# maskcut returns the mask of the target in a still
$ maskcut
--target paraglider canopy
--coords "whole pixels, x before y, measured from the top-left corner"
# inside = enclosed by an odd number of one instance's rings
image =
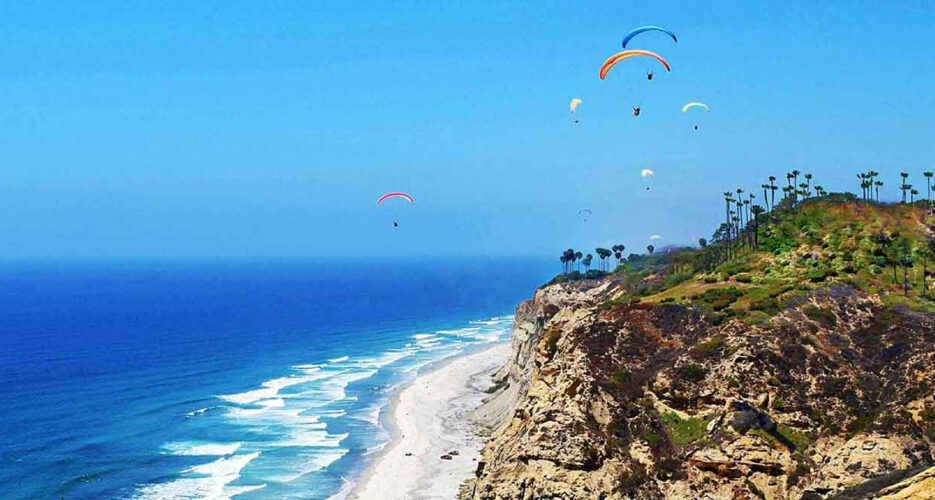
[[[704,109],[709,112],[710,112],[710,108],[705,103],[699,102],[689,102],[682,107],[682,112],[684,113],[688,111],[690,109],[696,107],[700,107]]]
[[[401,192],[392,192],[384,195],[379,198],[376,203],[378,206],[388,199],[398,197],[406,200],[411,204],[415,203],[414,202],[413,198],[408,194]]]
[[[573,114],[575,113],[578,106],[583,102],[581,99],[577,98],[573,98],[570,102],[569,107],[571,113]]]
[[[642,169],[640,173],[641,177],[646,178],[652,178],[654,175],[654,171],[650,169]]]
[[[661,235],[655,234],[649,237],[651,238],[648,238],[652,241],[658,241],[662,239]]]
[[[657,54],[653,52],[642,50],[625,50],[609,57],[602,65],[600,69],[600,79],[603,80],[611,69],[619,63],[625,60],[635,57],[650,57],[656,59],[665,67],[667,71],[671,71],[671,68],[667,61]]]
[[[674,42],[678,42],[677,36],[671,31],[660,26],[649,25],[636,28],[625,36],[622,42],[622,47],[627,48],[628,43],[635,37],[643,33],[650,31],[658,31],[667,34],[672,38]]]

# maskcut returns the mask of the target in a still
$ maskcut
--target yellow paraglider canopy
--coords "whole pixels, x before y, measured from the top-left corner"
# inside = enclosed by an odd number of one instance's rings
[[[705,103],[699,102],[689,102],[682,107],[682,111],[683,113],[694,107],[701,107],[705,109],[706,111],[710,111],[710,108]]]
[[[570,112],[574,114],[576,110],[577,107],[583,102],[581,99],[577,98],[572,98],[569,105]]]

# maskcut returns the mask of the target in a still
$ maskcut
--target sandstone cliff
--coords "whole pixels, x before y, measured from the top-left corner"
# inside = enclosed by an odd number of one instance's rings
[[[929,308],[894,304],[886,290],[868,290],[849,280],[835,280],[762,295],[775,301],[763,307],[754,283],[730,276],[715,284],[700,278],[639,297],[631,275],[623,274],[544,287],[518,308],[513,339],[514,358],[498,375],[499,389],[477,414],[492,431],[475,478],[465,486],[462,497],[476,499],[764,498],[922,498],[933,493],[933,459],[935,452],[935,316]],[[639,279],[640,287],[658,278],[656,269]],[[745,302],[743,292],[758,300]],[[742,270],[755,275],[759,267]]]

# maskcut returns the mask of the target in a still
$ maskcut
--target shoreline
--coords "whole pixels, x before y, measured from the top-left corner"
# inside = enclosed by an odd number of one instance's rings
[[[393,396],[384,419],[390,440],[378,456],[355,482],[346,498],[357,500],[397,498],[456,498],[459,487],[475,470],[484,441],[477,433],[477,426],[470,421],[470,415],[488,395],[486,390],[493,385],[490,377],[509,359],[510,343],[505,341],[444,361],[437,366],[414,379]],[[441,458],[442,454],[450,456],[450,460]],[[448,455],[453,450],[458,455]]]

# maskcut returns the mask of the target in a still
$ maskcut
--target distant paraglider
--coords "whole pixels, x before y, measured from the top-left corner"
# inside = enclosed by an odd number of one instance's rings
[[[576,110],[579,105],[583,102],[581,99],[577,98],[572,98],[570,102],[569,107],[570,112],[572,115],[576,115]],[[579,123],[579,120],[576,118],[574,123]]]
[[[704,103],[700,102],[689,102],[682,107],[682,112],[687,113],[691,109],[696,107],[703,108],[706,112],[710,112],[709,106]],[[698,123],[694,123],[694,130],[698,130],[699,127]]]
[[[590,209],[582,209],[578,211],[578,215],[582,220],[583,222],[587,223],[589,219],[589,217],[594,214],[593,213]]]
[[[628,43],[635,37],[643,33],[651,31],[658,31],[669,35],[676,44],[678,41],[676,34],[669,30],[660,26],[651,26],[644,26],[636,28],[625,36],[622,42],[622,47],[627,48]]]
[[[376,203],[379,207],[385,200],[398,197],[404,199],[410,203],[410,204],[414,204],[414,200],[409,194],[402,192],[392,192],[383,195],[378,199]]]
[[[646,188],[645,188],[647,191],[650,190],[650,185],[648,185],[648,183],[654,176],[654,171],[650,169],[642,169],[640,173],[641,177],[646,180],[647,184]]]
[[[413,204],[414,202],[413,198],[409,194],[401,192],[392,192],[383,195],[377,200],[376,205],[379,206],[385,201],[389,199],[396,198],[401,198],[409,202],[409,204]],[[393,227],[398,229],[399,223],[395,219],[393,222]]]
[[[657,234],[654,234],[649,237],[650,241],[658,241],[662,239],[662,237],[661,236]]]

